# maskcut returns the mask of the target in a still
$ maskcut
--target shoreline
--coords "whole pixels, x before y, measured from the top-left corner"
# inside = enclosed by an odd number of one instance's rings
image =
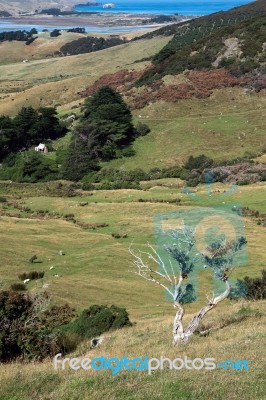
[[[23,26],[36,27],[38,26],[44,29],[48,28],[66,29],[72,27],[82,27],[103,30],[113,29],[115,30],[119,27],[123,28],[123,30],[134,30],[135,27],[138,30],[157,29],[170,24],[182,22],[190,19],[180,17],[180,21],[157,23],[142,23],[155,16],[151,14],[136,14],[118,13],[114,14],[99,13],[95,14],[60,16],[42,15],[8,17],[0,18],[0,31],[11,30],[17,30],[11,26]]]

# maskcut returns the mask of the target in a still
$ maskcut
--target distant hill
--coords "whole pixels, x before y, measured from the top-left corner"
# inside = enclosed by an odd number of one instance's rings
[[[9,13],[13,15],[18,15],[21,13],[33,13],[37,10],[41,10],[46,8],[55,7],[59,8],[63,10],[71,10],[73,6],[78,3],[80,4],[89,2],[86,0],[43,0],[37,1],[39,0],[0,0],[0,11],[4,11]]]
[[[145,36],[149,37],[157,35],[166,35],[175,34],[169,43],[157,54],[152,59],[153,64],[151,68],[147,70],[138,82],[139,85],[148,84],[169,74],[175,74],[187,70],[209,68],[221,66],[230,68],[242,65],[242,72],[248,72],[264,62],[264,57],[265,49],[262,44],[266,41],[265,27],[266,15],[266,2],[259,0],[244,6],[235,8],[226,12],[217,13],[186,22],[162,28]],[[236,39],[232,43],[232,37]]]
[[[139,38],[147,38],[159,36],[163,35],[165,36],[169,36],[173,35],[182,36],[183,32],[183,27],[190,28],[195,31],[197,27],[201,26],[205,26],[212,23],[216,26],[221,26],[225,25],[245,19],[251,18],[256,16],[260,16],[266,13],[266,4],[265,0],[257,0],[242,6],[236,7],[231,9],[227,11],[222,11],[211,14],[190,20],[168,25],[154,31],[144,34]]]

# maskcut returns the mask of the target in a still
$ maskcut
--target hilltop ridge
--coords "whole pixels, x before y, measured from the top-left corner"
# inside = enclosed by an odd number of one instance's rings
[[[59,8],[62,10],[72,10],[73,6],[77,4],[85,4],[89,1],[83,0],[46,0],[42,1],[34,0],[0,0],[0,11],[5,11],[9,13],[14,16],[19,15],[22,13],[33,13],[37,10],[41,10],[47,8]]]

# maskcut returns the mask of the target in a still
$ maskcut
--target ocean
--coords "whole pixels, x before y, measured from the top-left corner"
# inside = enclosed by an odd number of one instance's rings
[[[246,4],[252,2],[249,0],[189,0],[184,1],[172,0],[113,0],[105,2],[97,1],[102,5],[94,6],[82,5],[74,7],[76,12],[95,12],[118,13],[155,14],[178,14],[187,16],[190,15],[207,15],[222,10],[227,10],[234,7]],[[116,8],[103,8],[103,4],[106,4],[111,3],[115,4]]]
[[[80,13],[85,12],[127,13],[134,14],[161,14],[168,15],[177,13],[181,15],[191,16],[194,15],[205,15],[222,10],[227,10],[233,7],[246,4],[250,2],[250,0],[221,0],[217,1],[213,0],[188,0],[184,1],[172,0],[115,0],[110,2],[114,3],[117,7],[111,9],[105,8],[101,5],[97,6],[78,6],[74,9]],[[66,25],[58,26],[58,22],[54,24],[50,22],[48,25],[28,24],[24,24],[22,19],[18,22],[13,21],[11,22],[0,19],[0,32],[14,30],[29,30],[34,26],[39,32],[46,28],[50,31],[56,28],[61,29],[66,29],[73,28],[73,25],[67,26]],[[83,24],[87,32],[107,34],[121,32],[129,32],[139,30],[143,30],[155,27],[153,25],[125,26],[97,26],[85,25]],[[100,4],[106,4],[104,1]]]

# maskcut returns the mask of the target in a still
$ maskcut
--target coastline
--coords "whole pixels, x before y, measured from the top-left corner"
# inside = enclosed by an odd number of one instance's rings
[[[144,24],[143,21],[146,21],[155,16],[151,14],[132,14],[118,13],[114,14],[98,13],[99,14],[74,15],[64,16],[38,15],[14,17],[0,18],[0,31],[10,30],[29,29],[32,27],[39,27],[39,30],[44,29],[50,30],[55,28],[62,29],[67,29],[73,27],[84,27],[88,33],[91,30],[99,32],[112,31],[116,31],[120,27],[122,31],[143,30],[148,30],[157,29],[168,24],[169,23],[148,23]],[[190,19],[180,18],[180,21],[174,22],[175,23]]]

